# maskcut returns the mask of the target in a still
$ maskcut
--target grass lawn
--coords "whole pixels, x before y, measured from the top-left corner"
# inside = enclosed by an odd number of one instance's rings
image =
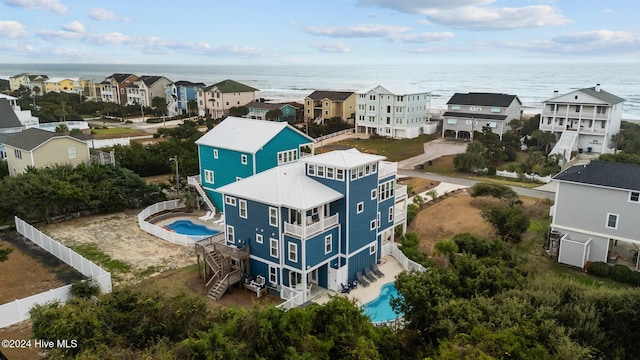
[[[135,133],[140,132],[140,130],[134,129],[115,127],[114,128],[102,129],[92,129],[92,133],[93,132],[97,135],[112,135],[116,134]]]
[[[385,138],[363,139],[354,139],[344,140],[331,145],[334,146],[341,146],[355,148],[362,152],[376,154],[386,156],[388,161],[398,161],[422,154],[424,153],[424,143],[431,141],[437,138],[438,134],[422,135],[413,139],[393,139]],[[321,153],[326,151],[330,151],[331,147],[317,149],[316,153]]]

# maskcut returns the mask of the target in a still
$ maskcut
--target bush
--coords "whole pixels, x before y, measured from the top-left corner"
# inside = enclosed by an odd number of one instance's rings
[[[73,297],[85,298],[86,299],[95,296],[99,295],[100,289],[93,278],[79,281],[72,281],[70,292]]]
[[[491,176],[496,175],[496,171],[497,171],[495,167],[491,166],[490,165],[487,169],[487,175]]]
[[[602,277],[608,277],[609,275],[610,268],[608,264],[604,262],[593,262],[595,263],[591,263],[587,269],[587,273],[588,273],[595,276]]]
[[[630,283],[631,281],[631,276],[632,270],[628,267],[624,265],[616,264],[618,265],[613,265],[609,270],[609,276],[614,280],[624,283]]]
[[[640,272],[633,271],[628,275],[629,283],[635,286],[640,286]]]

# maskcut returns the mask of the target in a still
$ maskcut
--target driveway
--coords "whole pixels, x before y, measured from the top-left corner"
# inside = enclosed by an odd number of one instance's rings
[[[463,153],[466,151],[467,143],[465,142],[447,140],[440,138],[424,144],[424,153],[398,162],[398,168],[403,169],[413,169],[417,166],[426,162],[443,156]]]

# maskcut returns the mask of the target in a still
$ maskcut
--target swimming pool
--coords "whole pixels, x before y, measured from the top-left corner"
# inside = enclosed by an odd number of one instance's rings
[[[372,322],[384,322],[394,320],[402,316],[398,314],[392,309],[390,302],[391,297],[400,297],[395,287],[394,283],[388,283],[383,285],[380,291],[380,295],[375,299],[365,305],[363,310],[366,315],[369,316]]]
[[[220,231],[211,229],[205,226],[198,224],[196,224],[189,220],[178,220],[164,226],[165,227],[176,232],[176,233],[189,236],[211,236],[220,233]]]

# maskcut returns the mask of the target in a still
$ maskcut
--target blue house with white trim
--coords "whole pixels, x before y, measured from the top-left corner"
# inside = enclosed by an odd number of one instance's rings
[[[298,161],[302,156],[313,153],[313,139],[284,122],[273,122],[234,117],[228,117],[196,141],[199,153],[200,183],[206,194],[218,210],[223,210],[222,195],[216,190],[223,186],[251,176],[280,165]],[[302,150],[311,151],[307,154]]]
[[[384,161],[384,156],[366,154],[353,149],[330,152],[304,158],[297,162],[276,167],[217,189],[224,196],[225,234],[226,245],[241,249],[247,246],[250,250],[248,275],[252,277],[263,276],[268,287],[285,298],[298,291],[313,286],[338,291],[342,285],[356,279],[356,274],[378,263],[381,257],[381,247],[384,241],[393,240],[394,227],[398,225],[406,226],[407,187],[396,185],[397,164]],[[309,299],[309,292],[303,291],[304,302]]]
[[[174,83],[176,88],[177,104],[177,111],[181,114],[188,114],[190,109],[194,114],[194,115],[198,113],[198,108],[188,109],[188,101],[197,101],[197,91],[207,86],[203,83],[195,83],[188,81],[178,81]]]

